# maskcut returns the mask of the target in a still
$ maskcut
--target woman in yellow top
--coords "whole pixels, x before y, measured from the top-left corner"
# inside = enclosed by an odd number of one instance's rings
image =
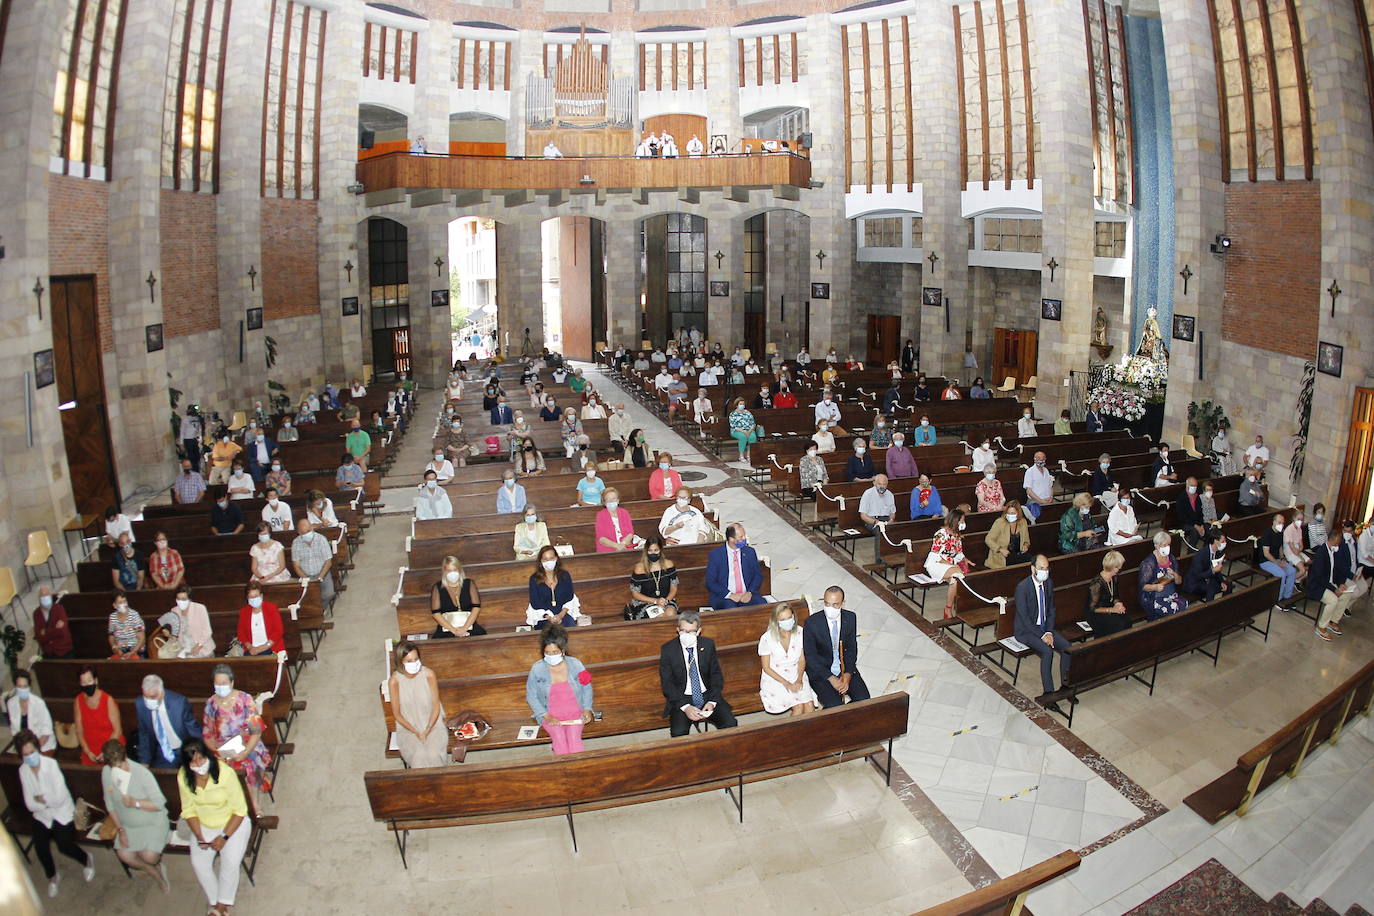
[[[200,739],[192,738],[182,743],[182,765],[178,773],[181,813],[193,835],[189,851],[193,869],[209,902],[208,916],[227,916],[234,903],[239,879],[241,862],[246,850],[251,832],[248,804],[238,773],[218,760]],[[214,864],[218,854],[218,870]]]
[[[839,373],[834,364],[828,365],[822,373],[822,384],[829,386],[839,379]]]

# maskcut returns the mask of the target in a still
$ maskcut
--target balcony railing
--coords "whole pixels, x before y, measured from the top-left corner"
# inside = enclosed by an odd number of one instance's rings
[[[810,188],[810,160],[789,152],[734,154],[670,158],[641,158],[630,156],[575,157],[560,158],[460,156],[398,152],[369,158],[357,164],[356,176],[371,205],[398,202],[408,195],[443,192],[426,198],[447,196],[448,192],[489,192],[509,195],[572,192],[637,192],[653,190],[703,189],[746,190],[773,187],[779,195],[796,200],[800,189]],[[440,199],[423,199],[421,203],[440,203]]]

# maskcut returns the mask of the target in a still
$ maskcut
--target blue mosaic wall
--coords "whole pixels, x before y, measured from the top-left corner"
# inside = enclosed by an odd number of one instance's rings
[[[1135,205],[1134,217],[1131,352],[1138,346],[1148,308],[1154,306],[1158,311],[1157,319],[1167,343],[1172,323],[1173,276],[1175,272],[1175,194],[1172,149],[1172,135],[1162,23],[1156,18],[1125,16],[1135,158]]]

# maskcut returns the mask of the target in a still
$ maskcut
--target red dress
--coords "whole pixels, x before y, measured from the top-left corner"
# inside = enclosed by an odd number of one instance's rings
[[[105,743],[114,736],[114,727],[112,719],[114,700],[108,693],[102,691],[98,693],[99,701],[94,710],[86,704],[84,696],[78,696],[75,703],[86,745],[99,753]],[[81,763],[91,765],[98,765],[97,761],[87,755],[83,748],[81,754]],[[126,743],[122,734],[118,739],[121,744]]]

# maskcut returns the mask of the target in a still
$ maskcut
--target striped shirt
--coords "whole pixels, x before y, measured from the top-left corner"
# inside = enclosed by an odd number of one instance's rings
[[[199,501],[206,490],[206,483],[201,474],[195,471],[177,475],[174,481],[173,488],[179,503],[193,503]]]

